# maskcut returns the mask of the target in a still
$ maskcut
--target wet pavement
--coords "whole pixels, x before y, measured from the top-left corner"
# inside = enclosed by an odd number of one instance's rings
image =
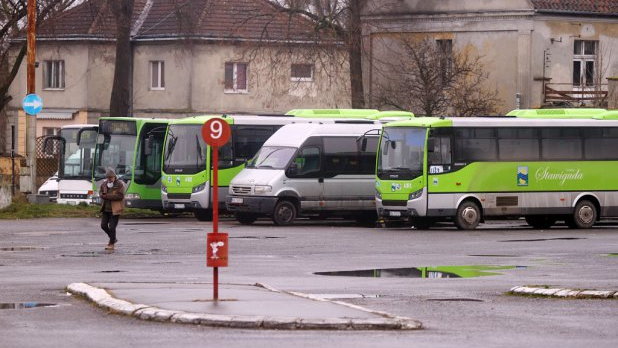
[[[411,331],[263,330],[185,325],[132,318],[103,309],[67,293],[64,287],[73,283],[86,283],[112,288],[111,294],[119,298],[169,308],[181,303],[183,311],[212,307],[212,270],[205,267],[205,236],[211,225],[190,219],[120,220],[118,249],[112,253],[103,251],[106,241],[96,219],[49,219],[0,222],[0,302],[10,304],[33,302],[55,304],[59,306],[0,310],[0,330],[3,334],[2,347],[82,346],[85,341],[92,347],[127,346],[193,346],[258,347],[262,346],[303,347],[328,346],[361,348],[365,347],[454,346],[467,347],[517,345],[553,347],[614,347],[618,337],[614,324],[618,318],[618,299],[565,299],[514,296],[506,294],[512,287],[527,285],[555,289],[590,289],[609,290],[618,288],[618,258],[609,256],[618,250],[618,225],[602,224],[597,228],[585,231],[571,230],[564,227],[548,230],[533,230],[520,221],[490,223],[475,231],[459,231],[450,225],[423,232],[408,228],[365,228],[346,221],[303,221],[296,225],[279,228],[266,221],[259,221],[253,226],[242,226],[232,221],[223,221],[220,230],[230,234],[230,266],[219,270],[221,284],[248,286],[258,283],[267,284],[286,293],[301,293],[314,297],[301,300],[311,303],[317,299],[326,299],[421,321],[424,329]],[[454,266],[477,265],[507,267],[488,271],[495,274],[476,277],[440,278],[325,276],[317,272],[367,271],[414,268],[434,272],[451,272],[431,265]],[[175,287],[189,286],[183,300],[174,298],[174,290],[170,290],[169,300],[150,297],[160,284],[171,284]],[[236,311],[241,299],[239,293],[223,287],[219,296],[225,306]],[[138,289],[148,290],[142,299]]]

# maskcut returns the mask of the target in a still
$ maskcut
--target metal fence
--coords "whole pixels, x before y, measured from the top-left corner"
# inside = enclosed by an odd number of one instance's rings
[[[52,140],[45,142],[45,136],[36,137],[36,159],[37,171],[36,184],[38,188],[50,177],[56,172],[58,171],[59,162],[62,148],[61,149],[62,144],[57,140]],[[45,147],[47,144],[47,150]]]

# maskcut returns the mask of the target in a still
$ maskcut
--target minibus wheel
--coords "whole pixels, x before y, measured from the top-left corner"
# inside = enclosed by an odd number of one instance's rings
[[[463,202],[457,209],[457,214],[455,218],[455,224],[458,229],[465,230],[472,230],[477,227],[481,220],[481,211],[479,207],[476,203],[468,200]]]
[[[597,209],[594,203],[588,200],[580,200],[575,207],[572,220],[576,228],[585,229],[591,228],[594,224],[597,218]]]
[[[245,213],[235,213],[235,217],[237,221],[241,224],[246,225],[250,225],[256,221],[257,219],[256,215]]]
[[[297,210],[296,205],[292,202],[288,200],[279,200],[275,206],[272,219],[276,225],[288,225],[292,224],[295,219],[297,215]]]

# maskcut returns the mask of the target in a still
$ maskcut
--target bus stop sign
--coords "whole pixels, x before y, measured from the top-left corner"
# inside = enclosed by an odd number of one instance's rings
[[[204,123],[201,130],[204,141],[209,145],[218,147],[222,146],[228,142],[231,132],[230,126],[224,119],[220,118],[213,118]]]

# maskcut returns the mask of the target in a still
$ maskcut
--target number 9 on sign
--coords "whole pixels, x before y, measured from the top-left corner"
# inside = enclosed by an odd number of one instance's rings
[[[231,131],[229,125],[224,119],[220,118],[214,118],[207,121],[202,127],[202,136],[204,140],[208,145],[213,146],[221,146],[225,144],[229,139]]]

